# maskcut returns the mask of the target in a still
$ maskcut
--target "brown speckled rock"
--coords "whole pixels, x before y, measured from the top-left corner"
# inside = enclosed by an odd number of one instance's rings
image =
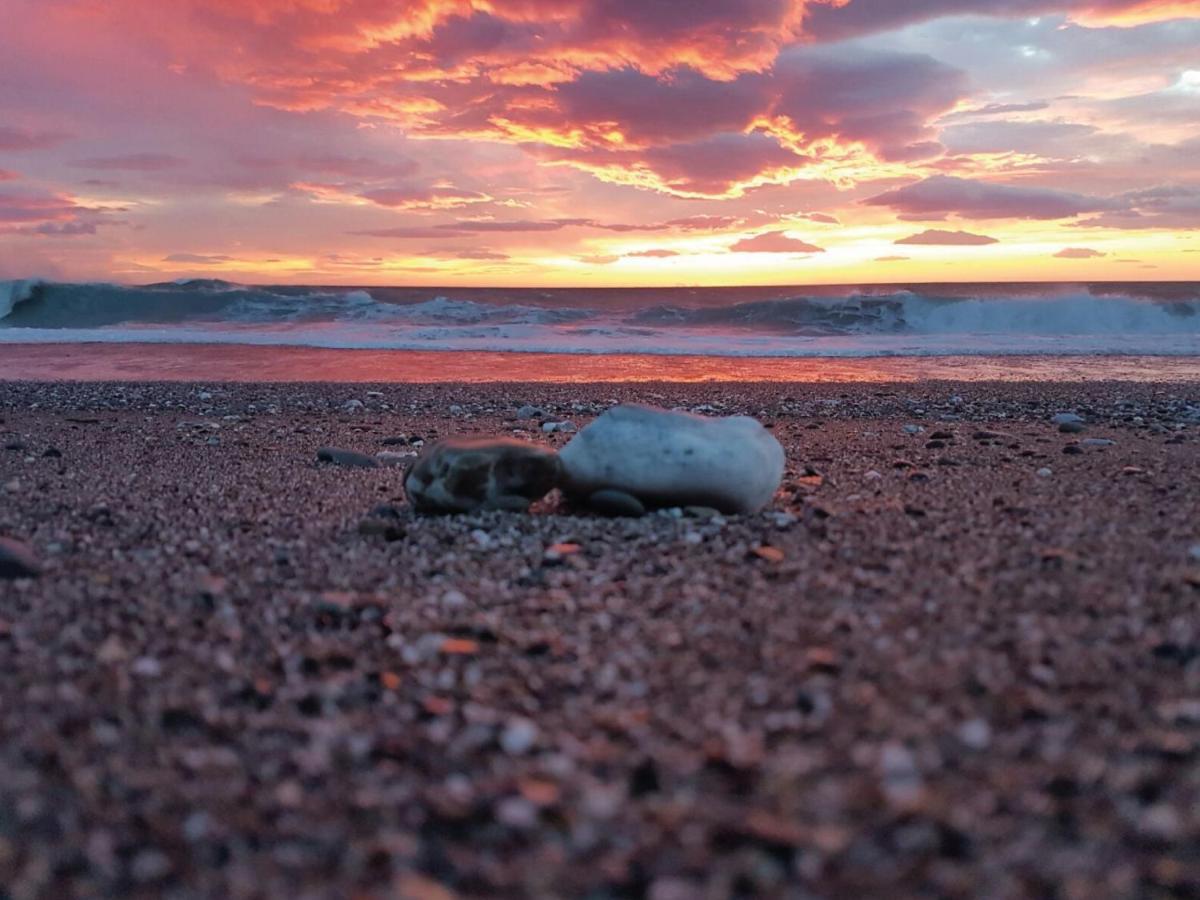
[[[419,513],[456,513],[484,509],[523,511],[556,487],[561,479],[561,462],[554,451],[521,441],[493,438],[474,439],[459,438],[440,441],[425,451],[414,464],[405,481],[405,489],[410,501]]]

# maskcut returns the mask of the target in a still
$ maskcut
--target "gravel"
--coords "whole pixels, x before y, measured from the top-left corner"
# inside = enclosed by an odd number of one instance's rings
[[[1173,384],[643,385],[374,386],[0,383],[0,440],[38,448],[37,454],[1,453],[0,534],[33,548],[42,576],[0,581],[0,892],[12,897],[769,897],[880,896],[1021,897],[1195,896],[1200,889],[1200,557],[1199,387]],[[377,448],[397,433],[425,442],[456,434],[514,434],[515,397],[580,424],[620,399],[759,416],[788,449],[788,473],[774,504],[760,515],[696,517],[662,511],[634,519],[566,515],[554,494],[532,512],[415,518],[404,502],[399,469],[316,466],[318,447]],[[1106,449],[1067,455],[1052,414],[1078,409]],[[570,435],[543,434],[534,418],[516,435],[560,448]],[[903,433],[917,419],[944,447]]]

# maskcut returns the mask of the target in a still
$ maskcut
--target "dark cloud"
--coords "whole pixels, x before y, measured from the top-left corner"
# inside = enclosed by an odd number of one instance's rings
[[[908,217],[937,218],[953,215],[967,219],[1024,219],[1039,220],[1060,219],[1115,207],[1113,201],[1071,192],[988,183],[938,174],[916,183],[872,197],[864,201],[868,205],[888,207]]]

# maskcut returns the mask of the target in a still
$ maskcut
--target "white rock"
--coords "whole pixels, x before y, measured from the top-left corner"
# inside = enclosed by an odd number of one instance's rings
[[[1044,478],[1052,477],[1053,471],[1048,467],[1041,467],[1036,472],[1037,476]]]
[[[608,410],[571,440],[559,454],[566,470],[566,488],[569,493],[586,496],[603,489],[621,490],[655,506],[710,506],[726,513],[754,513],[770,503],[782,479],[785,461],[782,445],[760,423],[751,417],[709,418],[637,405],[621,405]]]

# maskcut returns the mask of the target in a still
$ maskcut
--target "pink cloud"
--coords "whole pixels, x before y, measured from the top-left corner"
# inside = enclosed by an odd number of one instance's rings
[[[1056,258],[1069,259],[1086,259],[1103,257],[1108,254],[1089,248],[1080,248],[1072,247],[1060,250],[1052,255]]]
[[[954,231],[931,229],[894,241],[898,245],[929,245],[952,246],[978,246],[998,243],[998,239],[992,237],[961,231]]]
[[[18,180],[20,176],[17,173],[1,169],[0,170],[0,181],[11,181]]]
[[[791,237],[781,231],[763,233],[737,241],[728,248],[733,252],[755,252],[812,254],[825,252],[823,248],[811,244],[799,239]]]
[[[646,250],[634,252],[625,254],[626,257],[635,258],[667,258],[676,257],[682,255],[677,251],[666,249],[650,249]]]
[[[361,197],[382,206],[401,209],[452,209],[475,204],[488,202],[494,199],[485,193],[462,190],[451,187],[434,187],[381,188],[364,192]]]

